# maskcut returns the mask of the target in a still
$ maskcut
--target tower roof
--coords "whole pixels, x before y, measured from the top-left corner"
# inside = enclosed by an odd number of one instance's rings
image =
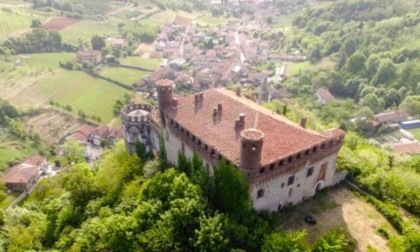
[[[240,155],[241,130],[252,128],[257,132],[262,132],[264,137],[264,141],[262,153],[261,165],[267,165],[275,161],[296,153],[303,151],[321,143],[330,137],[319,133],[308,130],[293,122],[245,98],[239,97],[233,92],[223,89],[210,89],[203,92],[203,98],[198,102],[194,95],[184,97],[179,99],[177,108],[169,107],[164,110],[167,116],[194,135],[211,148],[214,148],[230,161],[238,164]],[[241,113],[245,115],[244,122],[240,130],[236,126]],[[220,103],[223,107],[217,116],[214,115],[215,110]],[[340,136],[341,134],[334,134],[334,137]],[[244,133],[248,136],[247,129]]]

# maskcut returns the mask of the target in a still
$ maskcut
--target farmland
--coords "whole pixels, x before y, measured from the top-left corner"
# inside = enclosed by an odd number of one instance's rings
[[[121,63],[130,65],[146,67],[146,68],[155,69],[159,68],[160,62],[160,60],[159,59],[151,58],[144,58],[133,56],[129,57],[127,57],[120,60]]]
[[[12,135],[5,129],[0,127],[0,171],[8,167],[8,163],[16,161],[21,159],[30,155],[36,154],[36,150],[28,142],[22,141]]]
[[[48,29],[61,30],[76,23],[80,21],[80,19],[71,18],[65,17],[54,17],[45,22],[42,26],[43,28]]]
[[[90,44],[91,37],[94,35],[107,36],[113,36],[118,35],[118,19],[112,18],[104,22],[99,22],[87,20],[84,20],[74,24],[60,31],[64,42],[69,44],[78,45],[79,41]]]
[[[144,71],[119,67],[110,67],[105,70],[102,74],[102,76],[109,78],[113,80],[116,80],[130,86],[140,79],[146,76],[148,73]]]
[[[37,19],[41,21],[41,22],[47,19],[45,16],[32,11],[28,10],[24,8],[0,8],[0,41],[7,39],[8,36],[12,36],[16,35],[20,32],[27,30],[31,28],[31,23],[33,19]]]

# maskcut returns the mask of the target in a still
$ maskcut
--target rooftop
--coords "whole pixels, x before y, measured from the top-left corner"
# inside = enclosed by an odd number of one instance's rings
[[[202,105],[195,105],[195,96],[193,95],[178,99],[178,108],[168,107],[165,112],[182,127],[190,132],[207,144],[221,152],[222,156],[235,163],[239,162],[240,140],[240,134],[243,129],[248,129],[252,128],[262,132],[264,137],[261,165],[267,165],[277,160],[310,148],[321,143],[328,138],[342,136],[341,130],[329,130],[326,135],[308,130],[293,122],[245,98],[237,96],[234,92],[229,91],[225,89],[209,89],[203,93]],[[241,129],[235,129],[235,124],[242,112],[245,116],[245,123]],[[220,103],[222,107],[220,116],[213,116],[214,111]]]

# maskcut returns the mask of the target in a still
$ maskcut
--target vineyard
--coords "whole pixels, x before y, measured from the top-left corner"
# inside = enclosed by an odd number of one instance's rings
[[[90,43],[92,35],[109,36],[114,36],[118,35],[118,19],[112,18],[104,22],[97,22],[88,20],[84,20],[67,27],[60,31],[63,38],[63,42],[75,45],[78,45],[80,40],[83,43]]]
[[[71,18],[65,17],[55,17],[45,22],[42,27],[45,29],[51,29],[58,30],[58,31],[63,29],[76,23],[80,21],[80,19]]]
[[[109,122],[113,116],[112,109],[115,101],[123,97],[128,91],[104,80],[94,78],[81,72],[75,71],[66,71],[60,69],[51,74],[41,77],[15,95],[9,100],[21,108],[41,107],[47,104],[52,100],[63,106],[68,105],[72,106],[72,113],[77,114],[80,109],[88,115],[95,115],[101,117],[103,123]]]
[[[32,129],[34,133],[38,133],[44,141],[50,144],[54,144],[60,139],[66,136],[66,135],[75,131],[83,125],[75,117],[62,113],[52,110],[50,110],[28,119],[25,124],[28,131]]]
[[[31,28],[31,23],[33,19],[37,19],[42,22],[47,19],[45,16],[35,13],[23,8],[10,8],[4,7],[0,9],[0,41],[7,39],[7,37],[16,35],[20,32],[27,30]]]

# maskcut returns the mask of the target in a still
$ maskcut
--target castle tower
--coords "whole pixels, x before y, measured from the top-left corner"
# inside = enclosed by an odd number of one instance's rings
[[[172,104],[173,96],[173,90],[174,82],[170,80],[166,79],[162,79],[164,80],[159,80],[156,82],[156,86],[158,97],[159,108],[161,111],[165,109],[171,105]]]
[[[240,134],[241,138],[240,161],[240,167],[244,173],[244,175],[250,179],[257,175],[259,171],[261,164],[261,159],[263,143],[264,135],[262,131],[255,129],[252,128],[243,130]]]

